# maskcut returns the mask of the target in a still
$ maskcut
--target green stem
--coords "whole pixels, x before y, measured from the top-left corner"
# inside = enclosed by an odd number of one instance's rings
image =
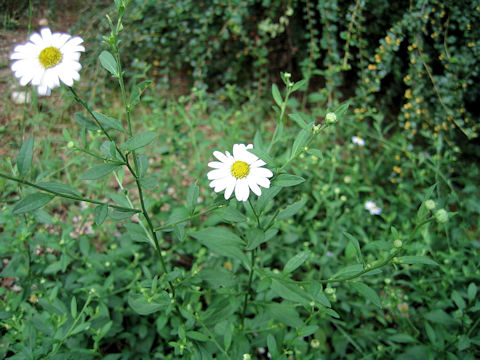
[[[67,332],[58,343],[55,344],[52,350],[46,357],[46,359],[48,359],[55,355],[61,347],[66,340],[70,335],[74,329],[76,325],[86,310],[92,299],[92,295],[90,294],[87,299],[81,311],[78,315],[74,320],[74,321]]]
[[[126,164],[122,161],[112,159],[108,159],[104,158],[99,155],[92,152],[86,149],[77,147],[74,147],[73,150],[79,151],[101,160],[108,162],[117,163],[121,165],[125,165]]]
[[[76,101],[82,105],[87,111],[94,120],[95,122],[100,128],[104,134],[105,134],[109,141],[113,143],[116,149],[118,154],[121,156],[124,163],[127,163],[127,160],[124,154],[121,152],[116,143],[103,126],[97,119],[88,105],[84,100],[80,98],[72,87],[68,87],[68,88],[74,97]]]
[[[128,208],[99,201],[85,198],[56,192],[39,185],[32,183],[22,179],[17,178],[1,173],[0,172],[0,177],[1,177],[29,186],[60,197],[67,198],[72,200],[86,202],[95,204],[100,205],[105,205],[111,208],[138,213],[142,211],[137,209]]]
[[[399,255],[404,251],[406,245],[411,241],[418,230],[424,225],[434,220],[433,216],[432,218],[427,219],[416,225],[414,229],[403,247],[398,249],[393,253],[385,259],[376,265],[367,268],[355,275],[349,277],[338,279],[332,279],[320,281],[323,283],[341,282],[355,279],[367,273],[378,269],[390,263],[392,259],[393,259]]]
[[[188,221],[206,214],[219,208],[224,206],[224,204],[218,204],[220,205],[215,205],[204,211],[189,216],[180,220],[160,226],[155,228],[154,231],[159,231],[170,228],[181,223]]]
[[[280,108],[281,110],[279,117],[277,121],[277,124],[271,139],[267,152],[269,154],[273,146],[277,141],[276,137],[277,137],[278,130],[279,128],[282,123],[283,119],[286,109],[288,99],[291,93],[291,90],[293,86],[292,82],[291,86],[287,86],[287,93],[285,97],[285,99],[282,103]]]
[[[312,133],[312,134],[303,148],[298,153],[293,156],[288,160],[276,171],[277,173],[281,171],[289,165],[293,160],[297,158],[307,150],[317,134],[328,126],[329,125],[323,124],[319,129]]]
[[[241,328],[244,329],[244,323],[249,297],[250,294],[252,289],[252,285],[253,275],[254,271],[255,249],[251,251],[251,261],[249,273],[249,278],[247,290],[244,297],[244,303],[242,313],[241,324]]]
[[[215,345],[224,355],[227,359],[231,359],[226,350],[220,345],[216,339],[214,334],[211,331],[203,322],[197,314],[195,317],[202,327],[208,334],[212,341]]]

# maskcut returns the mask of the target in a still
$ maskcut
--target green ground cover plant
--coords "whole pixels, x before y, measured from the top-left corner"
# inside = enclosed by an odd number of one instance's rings
[[[422,358],[475,359],[480,353],[478,285],[479,216],[478,159],[471,155],[476,131],[474,113],[476,57],[461,52],[479,50],[464,33],[479,13],[463,14],[473,3],[410,2],[393,13],[387,37],[380,37],[384,24],[369,24],[369,19],[388,10],[381,1],[331,2],[215,2],[211,6],[190,1],[162,2],[116,0],[107,11],[101,43],[85,33],[85,68],[80,82],[46,85],[51,97],[38,97],[36,83],[26,88],[24,105],[15,105],[5,95],[5,140],[0,168],[0,249],[2,286],[0,290],[0,356],[9,359],[226,359],[295,359]],[[299,33],[295,12],[306,16],[306,51],[290,72],[281,71],[272,85],[268,56],[277,36]],[[230,197],[214,181],[213,172],[232,150],[236,162],[228,164],[236,189],[243,178],[252,179],[255,168],[249,159],[260,158],[266,171],[256,178],[262,195],[234,190]],[[431,30],[444,34],[446,52],[456,46],[457,61],[448,57],[450,66],[464,65],[439,75],[426,58],[438,50],[435,36],[423,44],[419,39]],[[169,95],[168,79],[151,71],[180,71],[186,62],[192,69],[192,89],[183,95]],[[157,39],[133,55],[133,40],[151,24]],[[64,61],[51,49],[39,58],[46,71]],[[170,15],[155,24],[153,7]],[[458,41],[450,43],[446,33],[454,25]],[[194,42],[185,43],[170,27],[187,34]],[[255,69],[249,79],[239,79],[244,69]],[[236,156],[239,143],[254,146]],[[218,35],[206,53],[204,41]],[[352,73],[356,74],[351,88],[344,87]],[[250,26],[261,34],[258,39],[247,31]],[[229,55],[218,61],[221,48]],[[237,58],[238,51],[255,55]],[[442,32],[435,30],[446,16]],[[162,56],[157,66],[151,56]],[[232,43],[236,34],[244,43]]]

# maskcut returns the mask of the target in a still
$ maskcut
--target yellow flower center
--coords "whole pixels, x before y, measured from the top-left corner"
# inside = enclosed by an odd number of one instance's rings
[[[241,161],[237,161],[232,165],[231,169],[231,173],[235,178],[239,179],[244,178],[249,174],[250,170],[250,169],[249,165],[245,162]]]
[[[60,63],[63,57],[63,56],[59,49],[55,47],[47,47],[41,51],[38,57],[40,64],[46,69],[47,69],[56,65]]]

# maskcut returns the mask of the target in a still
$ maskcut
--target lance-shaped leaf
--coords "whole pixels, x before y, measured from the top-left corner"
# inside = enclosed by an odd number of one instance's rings
[[[12,213],[16,215],[26,213],[40,208],[44,206],[54,198],[54,196],[49,194],[43,193],[34,193],[27,196],[18,202],[14,207]]]
[[[32,136],[27,138],[23,144],[18,154],[17,159],[16,165],[19,172],[22,177],[27,173],[31,165],[33,157],[34,137]]]

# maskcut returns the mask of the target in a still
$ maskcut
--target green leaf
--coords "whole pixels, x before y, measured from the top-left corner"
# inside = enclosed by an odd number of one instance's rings
[[[62,194],[75,196],[78,197],[82,195],[76,190],[65,184],[53,182],[42,182],[37,184],[37,185],[42,187],[48,190]]]
[[[279,90],[277,85],[276,84],[272,84],[272,95],[274,100],[279,107],[281,107],[283,102],[282,97]]]
[[[105,220],[108,213],[108,205],[104,204],[105,205],[99,205],[95,208],[94,215],[95,222],[98,226],[102,224]]]
[[[351,282],[350,285],[367,300],[372,302],[375,305],[380,308],[382,308],[381,300],[380,299],[375,291],[367,285],[361,282]]]
[[[272,358],[277,359],[279,354],[278,350],[278,346],[275,338],[272,334],[268,334],[267,337],[267,346],[270,354]]]
[[[434,265],[439,266],[436,262],[429,258],[425,256],[403,256],[398,258],[398,262],[402,264],[417,264]]]
[[[151,131],[148,131],[141,133],[134,136],[130,138],[124,143],[120,146],[120,149],[124,151],[131,151],[144,147],[152,142],[157,136],[156,132]]]
[[[110,128],[122,132],[126,133],[126,131],[122,124],[116,119],[107,116],[97,112],[93,112],[93,113],[95,117],[102,125],[105,129],[109,129]]]
[[[277,175],[273,181],[272,180],[272,185],[280,187],[285,187],[294,186],[302,183],[306,180],[305,179],[299,176],[285,173]]]
[[[322,162],[323,160],[323,154],[320,150],[316,149],[308,149],[307,152],[308,154],[318,157]]]
[[[467,335],[461,335],[459,339],[457,345],[457,347],[459,351],[463,351],[467,349],[471,346],[471,341],[468,337]]]
[[[130,217],[136,214],[136,212],[127,210],[113,208],[113,211],[112,211],[108,214],[110,218],[114,219],[115,220],[122,220]]]
[[[287,115],[294,121],[303,129],[311,133],[312,129],[312,126],[308,124],[307,123],[302,117],[299,113],[295,113]]]
[[[225,331],[223,332],[224,340],[224,344],[225,350],[228,350],[231,344],[233,332],[232,325],[228,324],[230,325],[227,325]]]
[[[100,127],[92,120],[87,117],[82,113],[77,111],[74,115],[74,120],[75,118],[76,123],[85,128],[92,131],[100,130]]]
[[[353,246],[356,252],[359,257],[362,257],[362,255],[359,243],[357,239],[352,235],[347,232],[343,232],[344,236],[345,236],[349,239]]]
[[[335,115],[336,115],[338,119],[346,113],[349,107],[350,103],[351,102],[347,102],[343,104],[335,111]]]
[[[389,340],[394,342],[401,343],[414,343],[418,341],[410,335],[409,334],[399,333],[400,334],[396,334],[389,337]]]
[[[221,268],[217,269],[204,269],[199,272],[198,277],[204,281],[208,282],[209,288],[213,289],[217,289],[220,287],[224,287],[226,288],[234,286],[237,284],[237,280],[231,272]]]
[[[292,272],[302,265],[309,258],[311,254],[311,250],[307,250],[299,253],[289,259],[284,268],[283,271],[284,274],[288,274]]]
[[[243,214],[238,210],[230,206],[226,206],[228,207],[224,207],[217,209],[214,213],[220,216],[224,221],[231,222],[244,222],[246,219],[245,215]]]
[[[452,317],[443,310],[439,309],[436,309],[424,315],[425,318],[430,321],[436,323],[441,324],[447,326],[455,324],[456,322]]]
[[[158,179],[157,179],[153,177],[144,177],[139,179],[141,186],[149,190],[152,190],[159,184]]]
[[[299,328],[304,324],[297,312],[296,309],[289,304],[277,303],[271,303],[266,306],[266,311],[270,316],[272,318],[294,328]]]
[[[82,180],[93,180],[101,178],[107,175],[120,166],[121,165],[110,163],[107,163],[103,164],[97,165],[83,173],[81,177]]]
[[[76,318],[77,314],[77,302],[75,296],[73,296],[71,300],[71,304],[70,306],[71,310],[71,314],[74,319]]]
[[[266,239],[264,231],[257,228],[253,228],[248,231],[247,232],[247,245],[244,250],[252,250],[256,248],[266,241]]]
[[[149,166],[149,160],[147,156],[143,154],[137,156],[138,174],[139,177],[142,178],[145,176]]]
[[[191,339],[204,342],[209,340],[208,336],[200,332],[196,331],[187,331],[185,335]]]
[[[465,309],[466,305],[466,303],[464,299],[462,297],[457,291],[453,291],[451,298],[455,303],[460,310],[461,310]]]
[[[118,66],[116,61],[113,55],[109,52],[105,50],[99,55],[99,59],[101,63],[101,65],[115,77],[119,77],[118,70]]]
[[[17,157],[16,166],[22,178],[29,171],[33,158],[34,138],[35,137],[31,136],[25,140],[20,149]]]
[[[364,270],[363,265],[359,264],[353,264],[355,265],[350,265],[342,268],[330,278],[335,279],[340,279],[349,277],[354,276],[360,273]]]
[[[49,194],[43,193],[33,193],[35,194],[30,194],[25,197],[18,202],[16,204],[13,209],[12,213],[16,215],[26,213],[40,208],[44,206],[54,198],[54,196]]]
[[[198,200],[199,192],[199,187],[196,181],[189,186],[187,193],[187,209],[192,212],[194,211]]]
[[[207,247],[213,252],[223,256],[235,258],[247,264],[248,264],[248,260],[242,250],[244,243],[241,238],[226,228],[220,227],[213,227],[192,233],[191,236],[198,240],[202,244]]]
[[[260,159],[264,161],[266,164],[271,166],[273,165],[275,161],[274,160],[267,152],[260,148],[255,148],[255,147],[252,149],[248,149],[248,153],[249,152],[255,155]]]
[[[296,214],[303,208],[307,201],[306,197],[294,203],[289,205],[285,208],[280,211],[277,217],[278,221],[290,218]]]
[[[468,287],[467,292],[467,294],[469,302],[471,302],[475,299],[477,291],[477,287],[475,283],[473,282],[471,282]]]
[[[145,90],[152,82],[151,80],[147,80],[143,81],[138,84],[134,85],[130,95],[130,106],[132,107],[139,103],[140,101],[140,97],[141,95]]]
[[[292,93],[296,91],[306,84],[307,80],[308,79],[303,79],[299,81],[294,84],[291,90]]]
[[[299,337],[305,337],[311,335],[316,332],[319,328],[319,326],[315,325],[308,325],[298,330],[297,335]]]
[[[84,322],[86,323],[82,323],[76,326],[70,334],[73,335],[77,334],[85,330],[90,327],[90,322]]]
[[[281,191],[281,187],[276,186],[272,185],[271,187],[266,189],[262,190],[262,196],[260,196],[257,200],[255,207],[257,211],[262,211],[275,196]]]
[[[272,279],[272,289],[276,294],[284,299],[291,301],[295,303],[299,303],[306,307],[308,307],[311,300],[306,292],[301,289],[298,285],[290,283],[284,282],[274,279]]]
[[[302,129],[298,134],[296,137],[292,147],[290,159],[296,156],[304,149],[305,145],[310,137],[311,135],[311,131],[309,131]]]
[[[171,304],[171,300],[169,295],[164,291],[160,291],[162,292],[158,292],[152,297],[147,298],[146,295],[130,293],[128,297],[128,303],[133,310],[137,313],[141,315],[148,315],[159,311],[164,310]]]

